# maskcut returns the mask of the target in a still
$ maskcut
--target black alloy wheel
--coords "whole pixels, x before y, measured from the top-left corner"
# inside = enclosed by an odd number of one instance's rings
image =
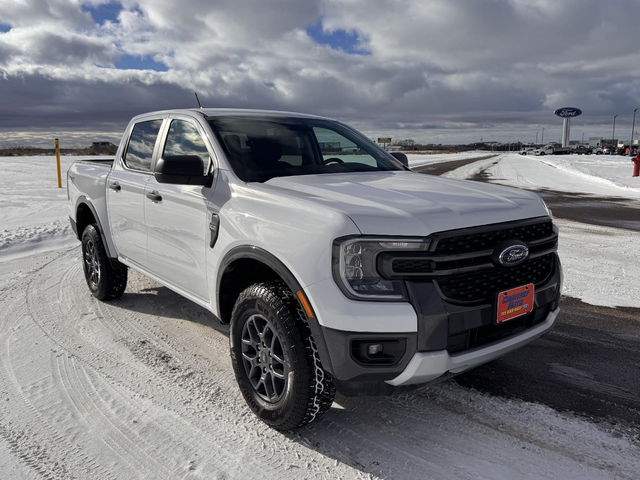
[[[93,239],[89,239],[83,246],[84,252],[84,267],[85,275],[91,289],[95,291],[98,287],[100,279],[100,260]]]
[[[250,382],[256,392],[261,398],[270,403],[276,403],[281,399],[286,389],[288,370],[282,343],[273,325],[261,315],[255,313],[245,323],[242,332],[242,355],[245,371]]]

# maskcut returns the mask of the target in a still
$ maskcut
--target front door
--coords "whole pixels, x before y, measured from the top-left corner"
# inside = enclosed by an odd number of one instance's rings
[[[209,244],[209,234],[210,214],[207,207],[213,188],[200,186],[161,184],[152,176],[146,186],[144,202],[148,236],[147,253],[149,270],[167,283],[176,286],[206,302],[210,301],[207,284],[205,255]],[[169,126],[166,140],[158,156],[198,155],[203,161],[203,173],[207,173],[210,166],[210,154],[195,122],[191,120],[173,118]]]
[[[119,256],[144,267],[146,263],[147,235],[144,214],[144,191],[146,184],[151,177],[151,165],[155,146],[162,123],[161,119],[142,121],[134,125],[128,144],[120,160],[116,159],[113,169],[108,178],[107,188],[110,229]]]

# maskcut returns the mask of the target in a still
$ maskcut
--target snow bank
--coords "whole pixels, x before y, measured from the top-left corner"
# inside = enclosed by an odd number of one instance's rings
[[[626,193],[635,198],[640,198],[640,177],[632,177],[633,165],[629,157],[605,155],[555,155],[543,157],[538,159],[561,170],[588,181],[601,183],[615,190],[621,190],[620,194]]]
[[[610,197],[621,197],[635,199],[640,199],[640,178],[631,178],[632,164],[628,157],[620,157],[596,155],[577,155],[536,157],[513,154],[504,154],[483,162],[476,162],[448,173],[444,176],[463,179],[473,177],[476,173],[484,172],[495,181],[504,185],[535,190],[546,189],[565,192]]]

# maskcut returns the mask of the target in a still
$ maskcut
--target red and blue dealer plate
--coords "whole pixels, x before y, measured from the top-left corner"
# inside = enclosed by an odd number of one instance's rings
[[[497,307],[497,323],[499,324],[512,319],[531,312],[534,305],[534,284],[530,284],[504,291],[498,294]]]

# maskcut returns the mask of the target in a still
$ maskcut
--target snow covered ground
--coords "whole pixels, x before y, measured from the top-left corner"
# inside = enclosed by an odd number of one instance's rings
[[[565,192],[608,197],[612,196],[633,199],[640,199],[640,177],[632,177],[633,166],[628,157],[595,155],[572,155],[526,156],[515,154],[502,154],[496,157],[464,166],[446,174],[445,176],[464,179],[472,177],[481,172],[485,172],[492,180],[505,185],[535,190],[544,189]]]
[[[66,172],[73,162],[79,158],[87,157],[61,156],[62,188],[57,188],[56,159],[52,156],[34,156],[32,157],[0,157],[0,252],[4,257],[31,254],[36,251],[61,247],[73,244],[74,238],[68,219],[66,184]]]
[[[142,275],[132,272],[125,296],[110,303],[97,302],[87,291],[81,267],[79,246],[67,224],[66,189],[56,189],[55,161],[48,157],[0,158],[0,434],[0,479],[252,478],[279,479],[309,478],[524,479],[582,479],[637,478],[640,450],[628,431],[606,424],[598,424],[536,404],[494,397],[447,382],[416,392],[392,397],[338,398],[330,413],[318,423],[296,433],[284,435],[267,428],[247,410],[235,383],[228,353],[228,329],[216,323],[206,311]],[[607,283],[613,292],[617,278],[626,289],[635,277],[619,277],[625,266],[617,243],[627,243],[626,233],[562,222],[567,293],[586,296],[588,283]],[[553,342],[554,331],[538,342]],[[63,160],[64,171],[74,159],[68,157]],[[572,274],[579,266],[585,280]]]

